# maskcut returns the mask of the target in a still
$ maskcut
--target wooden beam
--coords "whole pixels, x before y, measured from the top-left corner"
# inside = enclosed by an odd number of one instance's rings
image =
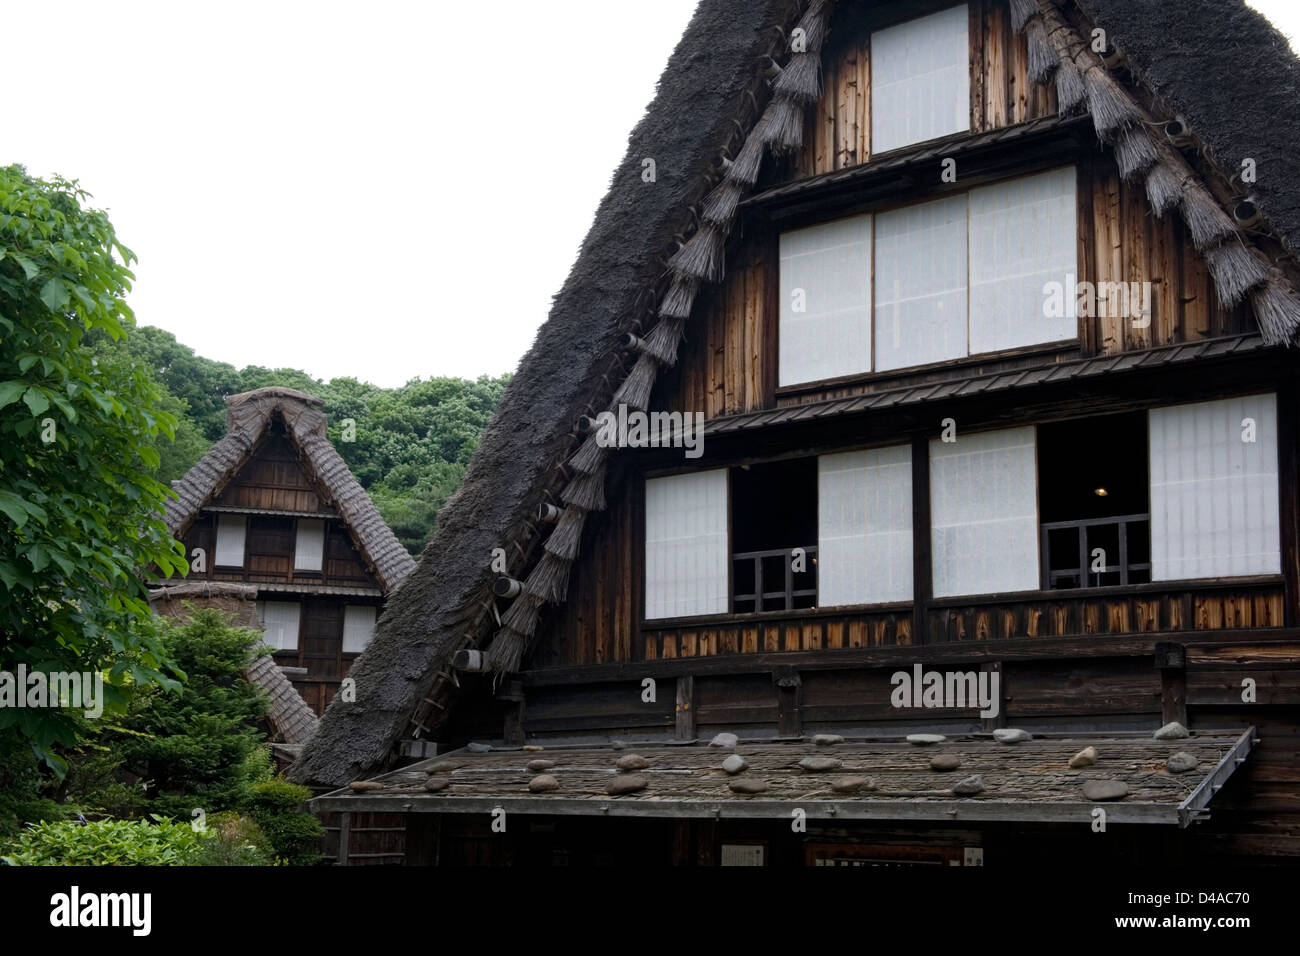
[[[520,675],[526,688],[592,685],[627,681],[638,686],[644,677],[674,678],[688,674],[698,677],[772,673],[782,667],[798,671],[885,668],[920,662],[930,665],[978,664],[989,661],[1037,660],[1042,661],[1100,658],[1152,657],[1159,634],[1149,632],[1137,634],[1097,635],[1062,638],[1023,638],[930,645],[920,650],[913,647],[867,647],[803,652],[799,651],[648,661],[625,664],[590,665],[527,671]],[[1179,642],[1199,653],[1234,653],[1238,644],[1254,650],[1270,646],[1283,647],[1300,643],[1300,628],[1268,629],[1180,630]]]
[[[1048,802],[1020,801],[864,799],[857,797],[838,799],[823,797],[803,800],[713,799],[642,800],[621,798],[453,797],[434,794],[387,796],[376,794],[317,798],[323,811],[438,813],[455,814],[489,814],[499,808],[511,815],[606,817],[628,817],[708,820],[729,819],[789,821],[793,809],[803,809],[808,819],[832,821],[858,820],[973,821],[1017,823],[1040,822],[1064,822],[1085,825],[1091,822],[1092,802]],[[1180,809],[1175,803],[1112,804],[1107,807],[1108,822],[1178,825]]]

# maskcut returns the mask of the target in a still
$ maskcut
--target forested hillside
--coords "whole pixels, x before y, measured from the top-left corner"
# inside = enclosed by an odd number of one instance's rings
[[[469,460],[510,376],[481,377],[474,381],[455,378],[415,379],[398,388],[382,388],[350,378],[336,378],[324,383],[299,370],[249,366],[242,369],[199,356],[170,333],[152,326],[132,328],[122,344],[103,343],[105,348],[123,348],[146,363],[172,399],[166,408],[181,420],[174,443],[160,437],[155,443],[161,459],[158,476],[164,483],[180,476],[225,432],[225,395],[272,385],[288,386],[323,398],[332,441],[404,545],[416,556],[435,528],[437,511],[459,484]],[[355,441],[342,441],[343,421],[355,421]]]

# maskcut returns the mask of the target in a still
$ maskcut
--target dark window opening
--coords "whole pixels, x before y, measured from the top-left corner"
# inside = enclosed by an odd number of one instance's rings
[[[737,613],[811,608],[816,606],[817,588],[816,570],[818,469],[815,457],[740,467],[731,470],[732,611]]]
[[[1151,581],[1147,418],[1140,412],[1038,426],[1037,430],[1039,506],[1041,530],[1042,587],[1049,589],[1098,587]]]

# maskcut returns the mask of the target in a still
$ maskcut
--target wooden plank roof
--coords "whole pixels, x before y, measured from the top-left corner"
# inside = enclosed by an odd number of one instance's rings
[[[712,747],[699,740],[689,745],[637,744],[618,749],[608,744],[525,750],[458,751],[374,778],[383,788],[359,792],[346,787],[316,799],[315,810],[487,813],[497,809],[528,814],[788,819],[796,807],[815,819],[876,819],[1071,822],[1089,826],[1095,806],[1105,806],[1108,821],[1189,826],[1255,744],[1255,729],[1201,732],[1182,740],[1156,740],[1146,734],[1046,734],[1018,744],[999,744],[989,733],[958,736],[922,747],[899,737],[852,738],[841,744],[818,746],[812,739],[740,741],[735,749]],[[649,781],[641,791],[612,797],[606,790],[612,780],[627,774],[616,767],[617,759],[634,754],[644,757],[649,767],[634,772]],[[1082,786],[1089,781],[1122,781],[1129,789],[1125,798],[1104,803],[1085,797]],[[1166,760],[1176,752],[1188,752],[1200,762],[1193,771],[1176,774],[1166,769]],[[978,774],[987,788],[973,797],[953,794],[953,784]],[[1068,768],[1069,758],[1089,745],[1098,748],[1097,764],[1081,769]],[[539,773],[550,774],[560,785],[555,791],[531,794],[527,784]],[[840,766],[825,772],[810,772],[798,766],[805,757],[832,758]],[[831,784],[846,776],[869,778],[872,787],[837,793]],[[753,795],[734,793],[728,784],[740,780],[762,782],[767,790]],[[734,752],[744,758],[749,767],[733,777],[722,768],[723,760]],[[929,761],[940,754],[960,757],[959,769],[934,771]],[[428,793],[424,785],[432,775],[449,780],[444,790]],[[537,772],[526,765],[539,758],[553,765]]]

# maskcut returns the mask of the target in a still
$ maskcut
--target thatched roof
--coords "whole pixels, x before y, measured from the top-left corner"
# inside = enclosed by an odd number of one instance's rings
[[[171,534],[181,538],[202,508],[214,499],[238,473],[277,417],[284,423],[286,434],[336,509],[385,593],[396,589],[416,565],[327,437],[323,400],[287,387],[267,387],[227,397],[227,433],[172,487],[178,497],[169,501],[165,517]]]
[[[1080,0],[1080,6],[1097,24],[1108,27],[1108,39],[1120,49],[1139,79],[1177,115],[1183,115],[1225,176],[1239,172],[1242,159],[1255,159],[1259,181],[1242,189],[1256,195],[1259,206],[1293,254],[1300,253],[1300,127],[1300,62],[1280,33],[1262,15],[1239,0],[1180,0],[1173,2],[1122,0]]]
[[[830,0],[703,0],[660,81],[658,93],[636,130],[572,270],[530,352],[525,356],[478,448],[461,489],[446,505],[417,571],[394,597],[367,651],[350,674],[357,680],[356,703],[334,701],[291,775],[303,782],[337,786],[382,767],[405,731],[432,737],[456,696],[448,661],[463,647],[485,648],[496,670],[514,670],[543,605],[562,601],[585,516],[602,509],[607,450],[573,435],[574,421],[620,402],[644,408],[659,368],[673,364],[698,286],[717,280],[737,206],[754,186],[765,157],[799,147],[807,110],[818,96],[820,52],[834,5]],[[1017,27],[1029,30],[1036,78],[1045,82],[1060,73],[1079,82],[1078,107],[1090,109],[1102,138],[1125,157],[1126,176],[1144,175],[1155,166],[1177,176],[1174,204],[1200,217],[1198,237],[1225,298],[1251,297],[1269,342],[1289,341],[1300,332],[1300,303],[1285,281],[1264,265],[1209,194],[1177,155],[1145,149],[1143,109],[1081,51],[1078,66],[1057,70],[1057,57],[1075,57],[1073,50],[1046,46],[1078,34],[1042,22],[1057,13],[1049,1],[1015,0]],[[1198,0],[1177,6],[1182,21],[1173,41],[1202,51],[1212,46],[1227,4]],[[1112,2],[1100,16],[1116,38],[1152,36],[1153,3]],[[494,548],[506,550],[510,575],[525,581],[524,592],[497,621],[491,595]],[[1262,209],[1284,240],[1300,225],[1293,205],[1261,194]],[[1202,96],[1199,85],[1175,74],[1158,93],[1170,103]],[[539,503],[561,504],[565,515],[551,531],[532,520]],[[1233,130],[1216,133],[1207,121],[1203,134],[1213,149],[1230,152]],[[806,52],[791,52],[785,38],[796,24],[805,31]],[[1253,58],[1259,51],[1240,45],[1215,50],[1232,60]],[[1257,24],[1257,44],[1277,46],[1272,28]],[[641,178],[645,158],[655,160],[657,182]],[[1167,54],[1157,36],[1151,44],[1152,62]],[[1257,91],[1242,83],[1234,98],[1248,101]],[[775,59],[783,68],[771,86],[765,80]],[[631,351],[623,347],[622,332],[638,336]],[[1236,109],[1216,101],[1215,115]],[[1294,74],[1294,57],[1281,74]]]

